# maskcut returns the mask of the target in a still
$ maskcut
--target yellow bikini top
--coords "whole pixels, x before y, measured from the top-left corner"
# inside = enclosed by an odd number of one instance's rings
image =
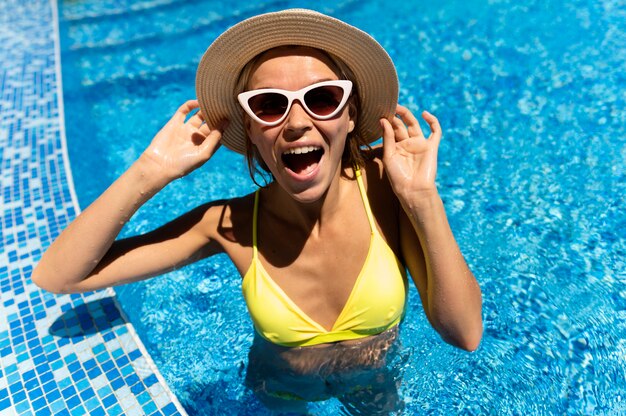
[[[382,332],[398,324],[403,316],[407,286],[406,271],[377,229],[358,167],[355,172],[359,188],[371,229],[371,238],[369,250],[364,264],[344,307],[330,331],[326,329],[312,319],[295,304],[269,275],[259,260],[257,246],[257,222],[259,191],[255,194],[253,217],[253,256],[251,264],[243,278],[242,287],[244,297],[256,330],[261,336],[273,343],[289,347],[314,345],[361,338]]]

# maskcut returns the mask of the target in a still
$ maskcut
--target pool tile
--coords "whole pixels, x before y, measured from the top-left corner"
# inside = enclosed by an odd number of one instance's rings
[[[0,411],[7,409],[11,406],[11,402],[8,397],[4,397],[6,398],[0,399]]]
[[[106,414],[105,410],[101,407],[97,407],[90,410],[90,416],[105,416]]]
[[[45,397],[48,402],[52,402],[60,398],[61,398],[61,394],[58,389],[54,389],[54,390],[46,392],[46,393]]]
[[[102,399],[102,402],[105,407],[106,408],[110,407],[114,404],[118,402],[118,401],[114,394],[111,394],[106,397]]]
[[[139,406],[133,406],[133,407],[126,409],[126,415],[129,416],[141,416],[145,415],[145,410]]]
[[[57,401],[53,401],[50,405],[50,408],[55,415],[59,415],[65,408],[65,403],[62,401],[64,400],[55,400]]]
[[[150,399],[150,400],[143,403],[142,402],[140,399],[140,404],[141,402],[143,406],[143,410],[144,410],[146,414],[151,414],[157,411],[159,411],[158,410],[155,403]]]
[[[71,409],[79,405],[81,402],[80,398],[75,394],[74,395],[70,395],[66,396],[64,393],[64,397],[68,408]]]
[[[12,21],[11,32],[1,32],[6,47],[0,50],[3,71],[0,75],[0,87],[4,97],[14,97],[3,101],[0,117],[0,137],[4,151],[0,170],[3,202],[0,220],[0,367],[0,411],[20,414],[55,415],[102,414],[143,414],[149,414],[173,407],[186,414],[165,384],[160,382],[151,360],[146,360],[140,342],[130,324],[126,323],[116,304],[112,290],[70,295],[53,295],[33,286],[30,276],[34,266],[47,246],[78,212],[69,175],[60,107],[56,46],[59,42],[55,9],[56,1],[30,0],[26,9],[20,0],[0,1],[0,15],[11,15]],[[32,102],[44,100],[46,105],[33,111]],[[159,393],[158,399],[146,394],[146,387]],[[20,50],[21,54],[11,54],[11,50]]]
[[[84,406],[80,405],[78,405],[78,406],[73,409],[72,408],[71,415],[74,416],[81,416],[87,414],[87,412]]]
[[[138,395],[145,391],[145,386],[143,385],[144,384],[140,382],[131,386],[131,392],[136,395]]]
[[[52,415],[51,414],[51,412],[47,405],[46,399],[42,397],[38,399],[33,401],[32,403],[34,410],[37,415],[46,416]]]
[[[22,390],[23,391],[19,391],[16,393],[12,394],[11,399],[14,403],[19,403],[27,398],[26,393]]]
[[[25,402],[17,403],[15,406],[15,410],[20,414],[25,414],[29,411],[31,407],[29,402],[23,401]]]
[[[123,376],[126,377],[130,375],[135,373],[135,369],[130,365],[125,365],[121,370]]]
[[[161,394],[153,398],[155,402],[159,408],[163,408],[165,406],[169,403],[169,399],[167,395],[165,394]]]
[[[123,415],[124,413],[124,412],[118,403],[110,408],[107,409],[108,414],[111,416],[116,416]]]

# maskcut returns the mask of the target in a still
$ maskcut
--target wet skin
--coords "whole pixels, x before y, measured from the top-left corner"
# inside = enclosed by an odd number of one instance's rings
[[[346,141],[347,134],[354,129],[354,121],[349,117],[348,105],[335,117],[329,120],[317,120],[307,113],[299,102],[295,100],[285,121],[276,126],[268,127],[247,119],[246,124],[248,135],[272,173],[277,183],[298,202],[308,204],[319,201],[333,183],[337,181],[341,167],[341,159]],[[273,88],[295,91],[318,82],[339,79],[327,57],[316,50],[303,48],[296,50],[279,48],[266,53],[254,69],[248,84],[248,89]],[[283,153],[295,148],[304,148],[310,146],[323,149],[323,154],[318,163],[303,172],[293,172],[283,161]]]

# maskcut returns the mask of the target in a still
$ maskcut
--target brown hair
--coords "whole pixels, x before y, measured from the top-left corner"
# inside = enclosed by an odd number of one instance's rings
[[[355,126],[358,125],[358,118],[360,107],[360,101],[355,77],[350,68],[340,59],[325,51],[318,50],[328,58],[334,67],[332,68],[337,74],[340,79],[351,80],[353,84],[351,96],[348,102],[348,110],[350,115],[355,121]],[[369,143],[358,135],[355,128],[352,132],[348,133],[346,140],[346,145],[342,157],[342,166],[363,166],[366,159],[366,152],[371,149]],[[246,133],[245,142],[246,151],[245,155],[250,176],[256,185],[263,187],[255,180],[255,174],[258,173],[264,178],[266,185],[273,180],[272,174]],[[238,79],[235,90],[235,95],[245,91],[253,70],[261,58],[268,50],[259,54],[247,63],[242,70]],[[282,46],[277,48],[292,47],[299,47],[296,45],[291,46]],[[264,175],[269,175],[269,181]]]

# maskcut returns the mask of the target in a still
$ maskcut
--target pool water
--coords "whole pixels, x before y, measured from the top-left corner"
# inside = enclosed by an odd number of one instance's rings
[[[413,0],[392,5],[370,1],[271,1],[256,3],[207,0],[184,2],[165,0],[91,2],[76,0],[60,3],[64,94],[70,158],[80,204],[84,208],[133,162],[180,103],[194,96],[195,69],[203,51],[218,34],[237,21],[257,13],[292,7],[307,7],[334,15],[371,33],[389,52],[397,67],[401,85],[400,101],[416,112],[427,109],[438,116],[445,132],[440,151],[438,183],[456,238],[483,291],[485,332],[481,346],[476,353],[465,353],[443,343],[425,319],[416,290],[411,289],[407,317],[402,327],[404,380],[402,388],[407,414],[617,414],[626,412],[626,130],[626,9],[622,0],[572,1],[448,0],[431,5]],[[243,387],[248,350],[254,334],[240,291],[240,278],[226,257],[218,256],[164,276],[115,289],[119,299],[164,377],[190,414],[265,414],[263,406]],[[171,185],[140,210],[124,232],[128,234],[147,231],[208,200],[236,196],[255,190],[242,157],[223,148],[201,169]],[[336,400],[311,404],[313,414],[346,412]]]

